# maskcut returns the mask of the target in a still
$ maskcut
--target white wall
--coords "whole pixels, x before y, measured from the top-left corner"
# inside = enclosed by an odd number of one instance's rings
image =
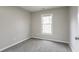
[[[62,7],[60,8],[56,8],[49,10],[42,11],[38,12],[32,13],[32,37],[37,38],[45,39],[50,40],[62,42],[69,43],[69,13],[68,15],[69,11],[68,7]],[[41,15],[44,14],[53,14],[53,26],[52,24],[53,31],[52,29],[53,34],[51,35],[45,35],[41,34]]]
[[[74,6],[75,7],[70,7],[70,46],[72,50],[73,51],[77,52],[78,51],[79,53],[79,40],[75,40],[76,35],[77,37],[77,32],[78,20],[78,7]]]
[[[17,7],[0,7],[0,49],[2,49],[8,46],[18,42],[26,38],[28,39],[30,36],[30,24],[31,26],[30,21],[30,17],[31,19],[30,14],[29,12]]]

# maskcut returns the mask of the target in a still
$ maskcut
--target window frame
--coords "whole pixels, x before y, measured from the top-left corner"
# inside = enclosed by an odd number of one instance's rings
[[[52,29],[53,25],[52,27],[53,19],[53,14],[42,14],[41,16],[41,30],[42,34],[52,34]],[[51,16],[52,17],[51,22],[52,23],[47,24],[43,24],[42,21],[43,20],[42,17],[44,17],[45,16]],[[44,25],[51,25],[50,31],[51,29],[50,33],[44,33],[43,28]]]

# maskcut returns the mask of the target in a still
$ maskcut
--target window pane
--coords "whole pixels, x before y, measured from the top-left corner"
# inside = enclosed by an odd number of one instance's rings
[[[46,24],[48,25],[43,25],[42,31],[43,30],[42,32],[45,33],[51,33],[51,24]]]
[[[42,19],[42,24],[52,23],[52,16],[43,16]]]

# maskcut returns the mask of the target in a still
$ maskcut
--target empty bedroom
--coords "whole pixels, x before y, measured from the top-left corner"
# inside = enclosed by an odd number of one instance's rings
[[[73,52],[75,51],[79,52],[79,45],[78,47],[79,43],[79,33],[78,29],[79,29],[78,11],[78,7],[76,6],[0,6],[0,52]]]

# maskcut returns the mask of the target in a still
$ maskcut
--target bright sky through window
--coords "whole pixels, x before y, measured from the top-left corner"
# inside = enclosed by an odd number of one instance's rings
[[[43,15],[41,20],[42,22],[42,33],[49,34],[53,33],[52,32],[52,15]]]

